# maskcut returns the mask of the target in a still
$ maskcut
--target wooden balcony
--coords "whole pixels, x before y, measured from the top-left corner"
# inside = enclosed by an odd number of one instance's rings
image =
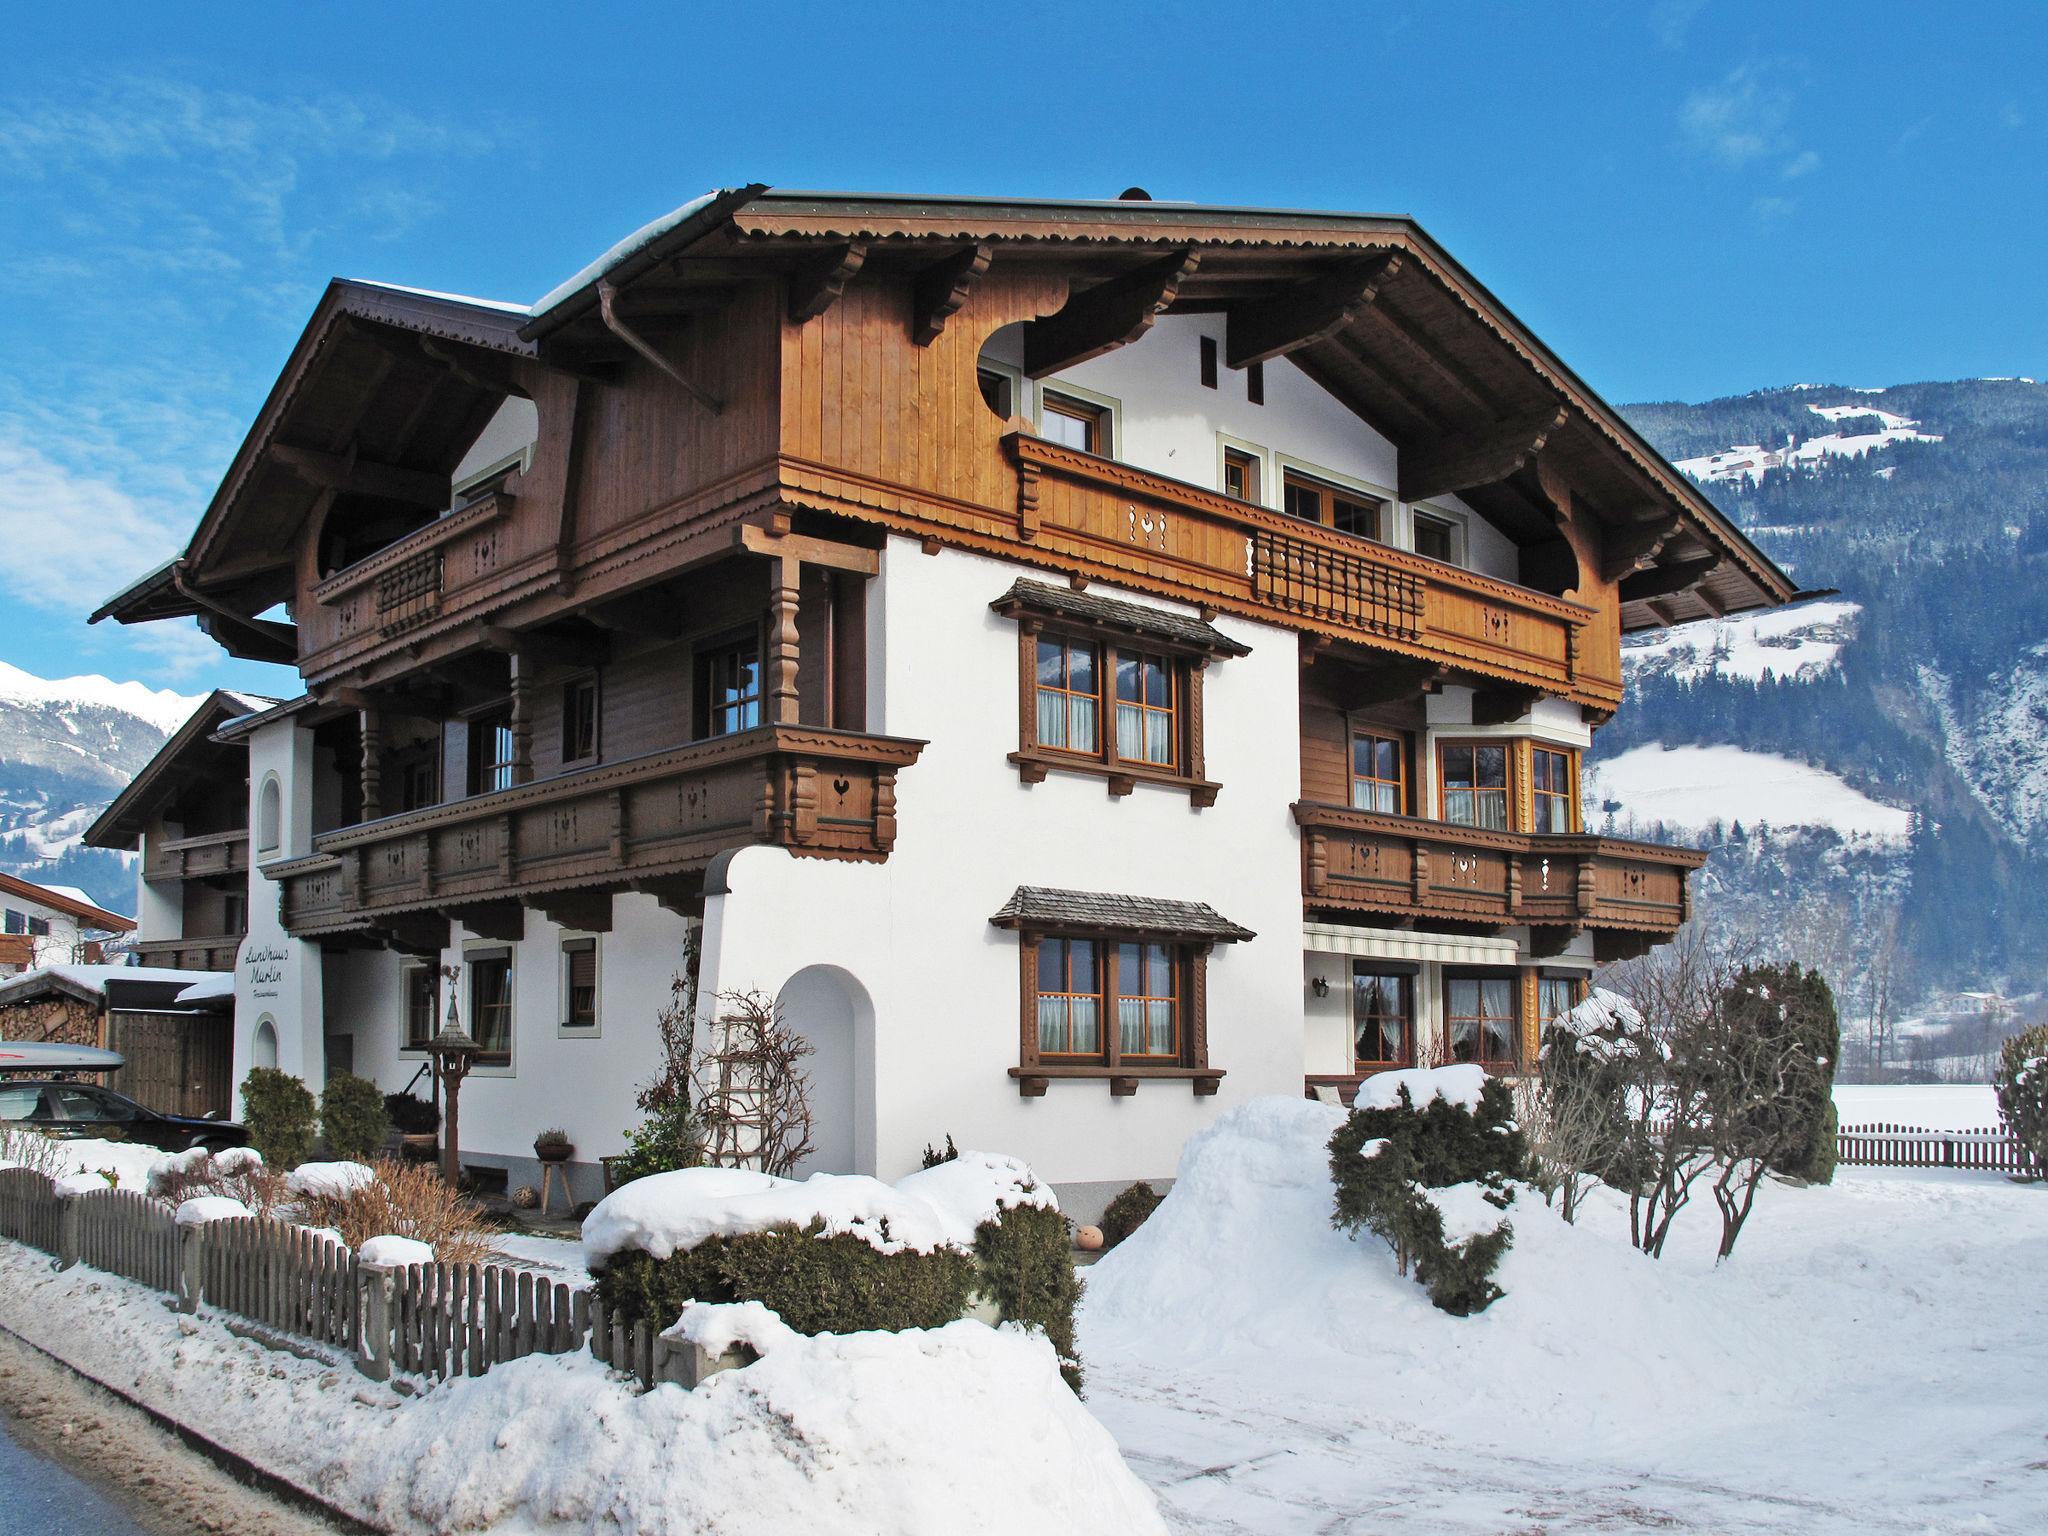
[[[1423,919],[1488,927],[1530,926],[1536,953],[1554,953],[1578,930],[1592,930],[1599,959],[1620,958],[1676,931],[1690,913],[1687,876],[1707,860],[1699,850],[1586,835],[1546,835],[1492,831],[1303,801],[1292,808],[1303,834],[1304,898],[1307,909],[1409,922]]]
[[[190,936],[168,939],[140,941],[133,947],[145,966],[201,971],[231,971],[235,969],[239,950],[245,936],[240,934],[226,935]]]
[[[151,881],[165,881],[246,876],[249,868],[249,834],[246,828],[155,843],[149,849],[145,878]]]
[[[923,742],[787,724],[764,727],[318,835],[314,855],[265,868],[282,885],[281,914],[289,931],[307,937],[375,930],[412,914],[453,914],[467,922],[480,910],[517,903],[540,907],[627,888],[678,890],[723,850],[755,843],[778,845],[804,856],[873,860],[885,859],[895,840],[895,774],[918,758]]]
[[[1285,622],[1609,709],[1619,699],[1618,666],[1597,666],[1587,636],[1594,611],[1575,603],[1023,434],[1004,439],[1020,477],[1017,538],[1040,549],[1147,579],[1187,598]]]

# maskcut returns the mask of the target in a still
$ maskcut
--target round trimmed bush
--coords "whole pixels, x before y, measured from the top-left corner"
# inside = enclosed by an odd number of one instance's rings
[[[245,1124],[252,1144],[270,1169],[285,1173],[307,1160],[313,1147],[316,1109],[314,1097],[301,1080],[276,1068],[256,1067],[250,1071],[241,1088]]]
[[[383,1098],[374,1082],[351,1074],[340,1074],[328,1081],[320,1100],[321,1133],[330,1156],[338,1160],[364,1162],[382,1150],[391,1126]]]
[[[1075,1336],[1074,1315],[1083,1291],[1071,1255],[1071,1234],[1065,1217],[1055,1208],[1019,1204],[982,1223],[976,1232],[974,1258],[978,1273],[977,1289],[997,1306],[1001,1320],[1034,1326],[1046,1335],[1060,1358],[1062,1375],[1077,1395],[1082,1389],[1082,1371]]]
[[[1136,1181],[1110,1201],[1099,1224],[1103,1234],[1105,1250],[1116,1246],[1143,1225],[1164,1198],[1147,1181]]]
[[[2002,1121],[2033,1159],[2035,1178],[2048,1174],[2048,1025],[2037,1025],[2005,1041],[1995,1076],[1996,1093]]]

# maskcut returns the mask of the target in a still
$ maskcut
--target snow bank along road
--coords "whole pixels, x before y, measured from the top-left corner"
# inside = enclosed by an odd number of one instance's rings
[[[1682,1215],[1661,1263],[1627,1248],[1625,1206],[1602,1199],[1574,1229],[1539,1204],[1517,1204],[1503,1300],[1471,1320],[1436,1313],[1414,1281],[1397,1278],[1385,1244],[1332,1231],[1325,1145],[1336,1111],[1269,1099],[1237,1109],[1190,1145],[1172,1194],[1148,1224],[1091,1270],[1080,1341],[1089,1369],[1089,1404],[1161,1499],[1173,1529],[1219,1533],[1514,1532],[2048,1532],[2048,1329],[2038,1303],[2048,1259],[2048,1186],[2017,1186],[1996,1175],[1846,1169],[1831,1188],[1766,1187],[1730,1263],[1713,1267],[1717,1219],[1707,1196]]]

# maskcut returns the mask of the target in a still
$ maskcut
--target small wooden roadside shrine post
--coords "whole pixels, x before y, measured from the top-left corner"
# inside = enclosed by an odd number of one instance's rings
[[[445,968],[450,984],[448,1005],[443,1026],[429,1046],[436,1069],[436,1075],[445,1090],[445,1107],[443,1120],[442,1171],[444,1180],[451,1188],[459,1186],[459,1088],[480,1049],[479,1043],[461,1027],[456,996],[459,968]]]

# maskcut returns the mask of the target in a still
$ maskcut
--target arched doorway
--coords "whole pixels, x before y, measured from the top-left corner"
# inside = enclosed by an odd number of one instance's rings
[[[266,1014],[256,1025],[252,1040],[252,1066],[258,1068],[276,1068],[278,1060],[278,1038],[274,1021]]]
[[[815,1049],[803,1064],[809,1076],[813,1153],[795,1171],[799,1178],[815,1172],[875,1173],[874,1129],[873,1008],[865,987],[850,973],[836,966],[811,966],[796,973],[782,987],[776,1003],[782,1023],[802,1035]]]

